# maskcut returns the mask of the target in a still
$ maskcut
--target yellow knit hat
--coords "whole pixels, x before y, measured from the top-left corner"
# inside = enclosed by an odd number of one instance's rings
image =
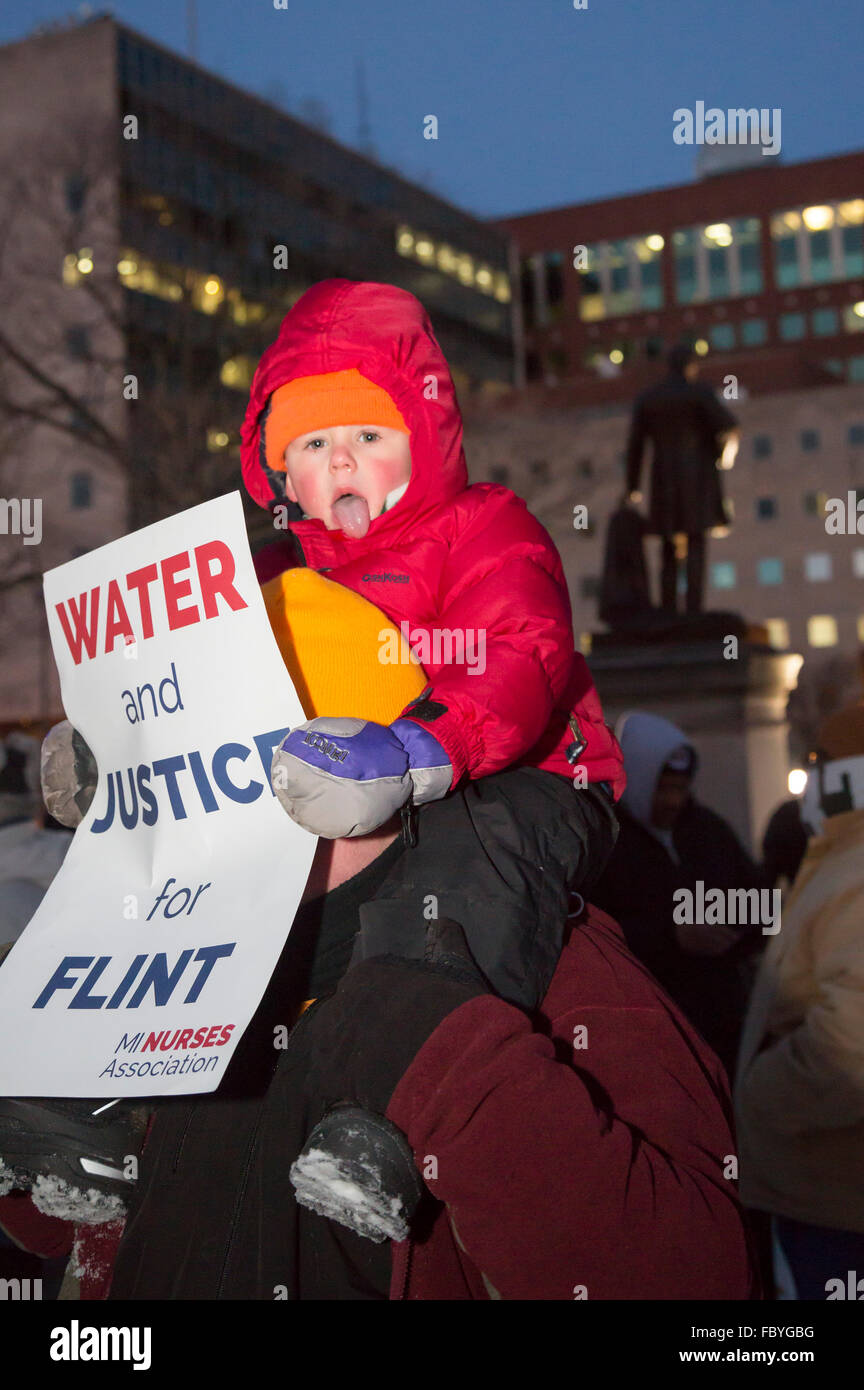
[[[308,720],[320,716],[350,716],[389,725],[428,684],[424,670],[413,657],[401,633],[379,609],[356,593],[308,568],[291,568],[261,586],[270,624]]]
[[[284,450],[292,440],[311,431],[344,424],[374,424],[410,433],[402,415],[388,392],[372,383],[355,368],[343,371],[314,375],[294,380],[277,389],[272,395],[269,413],[264,423],[266,460],[273,471],[285,471]]]

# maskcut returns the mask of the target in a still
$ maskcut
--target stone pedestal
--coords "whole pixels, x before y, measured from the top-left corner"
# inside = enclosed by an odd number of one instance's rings
[[[724,642],[717,638],[653,644],[618,643],[606,636],[588,658],[608,723],[613,726],[622,713],[636,709],[665,717],[681,728],[698,751],[700,763],[694,786],[696,797],[727,820],[751,854],[760,857],[762,835],[771,812],[789,796],[787,778],[790,767],[787,739],[786,703],[803,659],[796,653],[785,653],[738,638],[737,657],[724,658]]]

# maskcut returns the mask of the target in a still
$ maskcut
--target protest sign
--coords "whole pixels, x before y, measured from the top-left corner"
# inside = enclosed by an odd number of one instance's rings
[[[269,775],[273,747],[305,715],[273,638],[249,551],[239,494],[234,492],[157,523],[47,573],[43,579],[49,626],[67,717],[92,749],[100,772],[95,798],[36,914],[0,968],[0,1095],[111,1097],[207,1092],[218,1087],[238,1040],[254,1014],[285,941],[307,880],[317,840],[288,819],[271,790]]]

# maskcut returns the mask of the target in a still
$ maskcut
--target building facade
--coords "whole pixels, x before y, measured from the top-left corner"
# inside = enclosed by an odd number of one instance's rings
[[[724,374],[734,374],[750,393],[864,379],[864,157],[857,153],[784,166],[773,159],[683,185],[503,219],[497,224],[513,235],[519,249],[528,380],[567,385],[570,401],[586,406],[630,398],[656,372],[656,363],[673,343],[689,341]]]
[[[254,364],[287,310],[312,283],[331,276],[386,281],[417,293],[429,312],[462,397],[496,395],[514,384],[512,254],[508,236],[341,143],[102,15],[0,48],[0,187],[5,219],[0,248],[0,524],[0,711],[0,726],[56,717],[60,703],[41,595],[41,573],[137,527],[239,483],[239,432]],[[39,500],[42,527],[38,543],[15,533],[15,506]],[[249,506],[253,546],[267,534],[267,516]]]
[[[568,573],[576,630],[587,649],[596,616],[606,522],[621,496],[630,412],[636,394],[663,375],[663,354],[676,342],[691,342],[703,361],[702,373],[741,421],[742,441],[736,467],[724,476],[730,522],[710,542],[705,606],[741,612],[749,622],[766,624],[773,645],[793,648],[811,660],[859,649],[864,633],[864,157],[851,155],[783,167],[771,161],[683,186],[507,219],[500,224],[518,243],[525,328],[527,389],[492,410],[469,407],[468,461],[475,477],[488,476],[513,486],[555,536]],[[847,508],[863,503],[842,534],[835,533],[833,500]],[[656,578],[656,541],[647,542]]]

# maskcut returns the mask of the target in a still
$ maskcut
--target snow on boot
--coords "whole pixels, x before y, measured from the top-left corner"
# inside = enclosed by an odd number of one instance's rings
[[[424,1189],[408,1143],[400,1130],[385,1118],[356,1105],[343,1104],[333,1108],[314,1129],[289,1174],[298,1203],[378,1243],[388,1239],[400,1241],[407,1237],[410,1223]]]
[[[87,1224],[97,1224],[123,1217],[134,1182],[149,1109],[120,1101],[62,1099],[0,1098],[0,1195],[11,1188],[30,1189],[34,1205],[44,1214]]]

